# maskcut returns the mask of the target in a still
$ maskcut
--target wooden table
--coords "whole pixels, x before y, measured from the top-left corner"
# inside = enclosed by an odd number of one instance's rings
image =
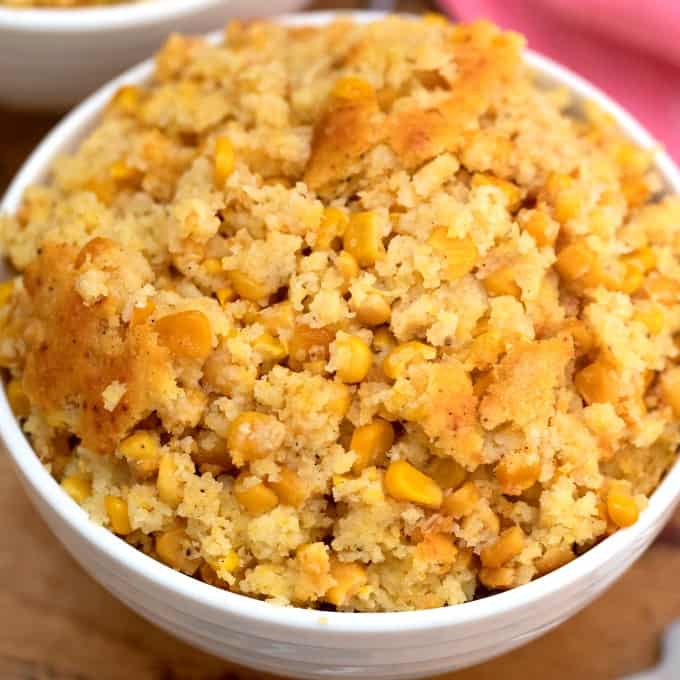
[[[95,583],[71,559],[34,512],[4,457],[0,458],[0,584],[0,680],[244,680],[264,676],[235,667],[184,645],[131,612]],[[659,542],[605,595],[573,619],[534,643],[486,664],[446,676],[448,680],[571,680],[606,680],[643,669],[656,662],[659,635],[665,626],[680,614],[680,512]],[[0,111],[0,193],[31,149],[57,120],[54,116]],[[416,1],[399,3],[405,9],[421,9],[426,3]],[[361,3],[341,3],[351,8]]]

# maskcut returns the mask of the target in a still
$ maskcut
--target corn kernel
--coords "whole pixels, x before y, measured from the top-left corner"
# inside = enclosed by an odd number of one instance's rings
[[[395,380],[404,375],[411,364],[424,362],[433,360],[436,356],[436,351],[433,347],[418,341],[410,341],[397,345],[384,359],[382,367],[383,371],[388,378]]]
[[[353,100],[365,98],[373,96],[374,92],[373,88],[368,82],[361,78],[354,76],[345,76],[337,80],[334,85],[332,91],[333,96],[340,99]]]
[[[331,576],[335,579],[336,584],[327,590],[324,596],[325,601],[338,607],[344,606],[359,590],[363,586],[367,583],[367,579],[365,567],[357,562],[342,562],[332,557],[331,562]]]
[[[504,456],[497,465],[494,472],[501,488],[502,493],[513,496],[518,496],[530,488],[538,481],[541,470],[541,461],[537,454],[527,458],[527,456],[520,453],[509,453]]]
[[[333,207],[326,207],[323,212],[314,248],[316,250],[329,250],[333,248],[336,240],[341,239],[344,235],[349,219],[348,215],[343,210]]]
[[[649,186],[644,177],[624,177],[621,182],[622,191],[629,207],[634,208],[644,204],[648,199],[651,193]]]
[[[664,329],[664,313],[657,307],[652,307],[642,310],[637,310],[634,315],[634,319],[644,325],[650,335],[657,335]]]
[[[639,175],[645,172],[649,167],[652,161],[652,155],[649,150],[643,149],[630,142],[621,142],[616,150],[615,157],[618,162],[626,174],[635,174]]]
[[[587,276],[593,268],[596,262],[596,255],[585,243],[577,241],[563,248],[559,253],[556,260],[555,267],[559,274],[569,282],[574,282]]]
[[[200,578],[205,582],[216,587],[229,590],[229,583],[223,579],[223,575],[232,573],[239,569],[241,563],[238,555],[235,550],[230,550],[227,554],[216,558],[211,558],[207,561],[201,563],[199,570]]]
[[[361,323],[371,327],[382,325],[388,323],[391,317],[391,306],[380,294],[372,293],[367,296],[360,304],[356,311],[357,318]]]
[[[548,199],[553,205],[555,217],[558,221],[563,224],[574,218],[579,213],[583,198],[582,192],[575,184],[575,180],[571,177],[566,175],[554,173],[548,179],[545,189]]]
[[[336,375],[343,383],[355,383],[359,382],[365,378],[370,368],[372,359],[372,354],[369,347],[361,338],[354,336],[346,336],[335,339],[334,360],[336,367]]]
[[[333,487],[337,487],[342,485],[349,481],[351,477],[345,476],[347,475],[334,474],[331,479],[332,485]]]
[[[146,322],[154,312],[156,308],[154,301],[148,298],[145,304],[142,308],[137,306],[133,307],[130,320],[130,324],[133,326],[140,325]]]
[[[97,197],[98,201],[107,206],[111,206],[113,200],[117,193],[118,188],[115,182],[111,177],[108,176],[104,178],[92,178],[84,184],[83,189],[92,193]]]
[[[521,223],[523,228],[532,236],[539,247],[550,246],[554,245],[559,232],[559,224],[551,219],[548,214],[540,210],[531,210],[524,214]]]
[[[428,471],[430,476],[444,489],[456,489],[462,485],[465,480],[467,474],[465,470],[461,465],[451,458],[437,458],[430,466]]]
[[[222,273],[222,266],[220,258],[208,258],[203,261],[203,267],[206,272],[210,275],[216,275]]]
[[[649,246],[645,246],[623,257],[624,261],[639,268],[642,272],[647,273],[656,268],[657,264],[656,254]]]
[[[0,307],[5,306],[9,301],[13,294],[15,286],[15,279],[10,279],[1,283],[0,284]]]
[[[117,496],[107,495],[104,500],[105,509],[107,513],[111,527],[114,533],[121,535],[128,535],[132,530],[129,518],[128,505],[125,500]]]
[[[246,487],[244,483],[249,474],[244,472],[236,480],[233,488],[235,497],[238,503],[249,513],[255,515],[266,513],[272,510],[280,503],[276,493],[262,482]]]
[[[416,547],[416,557],[421,560],[446,564],[453,564],[456,560],[459,551],[455,545],[452,536],[441,533],[427,533],[424,538]]]
[[[162,562],[171,567],[189,575],[194,574],[201,564],[201,559],[196,557],[189,557],[190,540],[183,528],[176,528],[161,533],[156,536],[155,546],[158,556]]]
[[[278,481],[269,480],[269,485],[276,495],[282,504],[294,507],[300,507],[304,502],[308,494],[304,483],[298,474],[288,468],[282,468],[279,472]]]
[[[121,160],[113,162],[109,167],[109,176],[119,185],[125,186],[129,188],[133,188],[137,186],[142,178],[140,171],[136,168]]]
[[[335,265],[343,279],[344,284],[342,288],[343,292],[346,292],[349,287],[359,274],[359,266],[355,257],[346,251],[343,250],[339,253],[335,263]]]
[[[433,479],[418,470],[405,460],[398,460],[390,463],[385,474],[384,481],[386,492],[395,499],[414,503],[427,508],[438,509],[442,503],[443,494],[441,489]]]
[[[438,227],[431,234],[427,242],[436,252],[444,257],[444,266],[442,270],[442,276],[445,280],[452,281],[460,278],[472,271],[479,259],[479,253],[475,243],[471,237],[457,238],[448,236],[448,229],[444,227]]]
[[[358,427],[354,430],[351,441],[350,448],[357,455],[351,469],[355,474],[359,474],[364,468],[374,464],[392,447],[395,437],[394,429],[391,423],[379,418],[368,424]]]
[[[616,491],[610,491],[607,497],[607,514],[618,527],[623,528],[633,525],[637,520],[639,516],[639,509],[633,498],[628,494]]]
[[[278,436],[271,437],[272,430],[279,424],[277,417],[253,411],[248,411],[240,414],[230,425],[227,436],[227,445],[231,452],[246,461],[262,458],[276,450],[281,443]]]
[[[28,398],[24,391],[20,380],[16,379],[11,379],[7,385],[6,389],[7,399],[14,414],[17,418],[26,418],[30,414],[31,406]]]
[[[368,267],[373,265],[381,256],[383,252],[383,246],[376,215],[371,212],[359,212],[351,216],[344,233],[343,244],[344,249],[355,257],[360,267]]]
[[[478,369],[486,369],[496,364],[500,356],[505,350],[505,341],[503,335],[495,329],[491,329],[478,335],[470,344],[468,356],[468,362]]]
[[[146,431],[141,430],[134,433],[119,443],[119,450],[121,454],[127,461],[134,475],[138,479],[143,479],[152,476],[158,469],[160,458],[160,446],[156,436]]]
[[[335,396],[327,402],[327,410],[333,415],[340,419],[344,418],[347,414],[351,405],[352,395],[350,389],[345,383],[336,382],[332,383],[335,394]]]
[[[515,279],[515,269],[511,266],[504,266],[488,274],[482,282],[488,294],[496,296],[512,296],[518,298],[521,296],[521,290]]]
[[[674,367],[669,370],[662,376],[660,384],[661,395],[670,406],[676,418],[680,418],[680,367]]]
[[[536,560],[535,563],[538,573],[542,575],[551,572],[573,560],[575,556],[571,547],[556,546],[547,549],[543,556]]]
[[[188,310],[171,314],[158,319],[155,324],[155,329],[158,335],[159,343],[167,347],[175,357],[194,359],[205,359],[212,349],[212,336],[210,323],[208,319],[202,312],[194,310]]]
[[[294,329],[289,346],[289,367],[293,370],[301,370],[308,361],[319,360],[327,360],[329,353],[329,345],[335,334],[335,331],[328,327],[314,328],[303,325],[297,325]]]
[[[382,327],[374,331],[372,345],[378,354],[386,354],[396,347],[396,340],[390,331],[388,327]]]
[[[216,187],[222,189],[228,177],[233,173],[235,157],[233,147],[229,139],[225,137],[218,137],[215,143],[214,178]]]
[[[499,188],[505,196],[507,205],[509,211],[514,212],[520,207],[522,199],[521,190],[513,183],[496,177],[492,175],[483,173],[475,173],[472,178],[471,183],[472,187],[489,186],[493,186]]]
[[[489,568],[499,568],[521,553],[524,547],[525,541],[525,534],[519,526],[516,525],[503,531],[493,544],[483,549],[480,554],[481,561],[483,566]]]
[[[232,287],[224,287],[216,290],[216,296],[221,306],[223,307],[227,304],[234,301],[236,298],[236,293]]]
[[[240,559],[235,550],[231,550],[225,555],[214,560],[214,568],[218,571],[225,571],[231,573],[237,570],[240,565]]]
[[[452,493],[445,496],[442,503],[442,512],[452,516],[455,519],[459,519],[471,513],[476,507],[480,499],[480,495],[475,483],[471,481],[465,483],[458,489]]]
[[[141,91],[139,87],[132,85],[126,85],[119,88],[112,98],[112,104],[127,114],[134,114],[138,111],[141,97]]]
[[[176,464],[173,458],[170,454],[166,454],[160,457],[158,470],[157,487],[160,500],[175,509],[181,502],[183,497],[183,485],[178,476],[178,472]]]
[[[644,272],[639,268],[637,264],[633,264],[629,262],[623,262],[623,271],[622,276],[618,279],[614,279],[611,283],[606,280],[602,283],[610,290],[622,292],[630,295],[636,292],[644,283]]]
[[[227,272],[228,277],[235,292],[241,298],[255,302],[259,302],[269,297],[269,290],[264,284],[245,274],[236,270]]]
[[[618,400],[619,394],[619,383],[617,374],[615,370],[607,365],[601,360],[597,360],[587,366],[577,373],[574,378],[574,383],[578,392],[586,402],[588,404],[609,402],[614,403]]]
[[[515,573],[513,569],[506,567],[493,568],[483,567],[479,572],[478,576],[481,583],[487,588],[491,590],[501,590],[511,588],[514,583]]]
[[[81,504],[91,495],[92,489],[90,480],[82,476],[76,475],[65,477],[61,482],[61,486],[66,492],[76,503]]]
[[[265,362],[272,363],[277,363],[284,359],[287,355],[286,349],[282,342],[267,332],[259,336],[253,343],[253,347],[263,358]]]

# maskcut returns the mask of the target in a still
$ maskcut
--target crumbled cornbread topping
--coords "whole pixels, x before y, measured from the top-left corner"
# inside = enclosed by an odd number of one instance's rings
[[[370,612],[437,607],[520,585],[567,562],[610,533],[633,523],[676,454],[680,431],[680,197],[663,196],[648,153],[626,142],[609,117],[591,108],[574,118],[568,94],[539,88],[522,60],[522,38],[484,23],[468,25],[393,17],[361,26],[342,19],[321,28],[288,28],[272,23],[229,24],[223,45],[174,35],[159,52],[151,84],[122,87],[95,128],[74,152],[57,160],[48,183],[28,189],[18,213],[0,221],[5,252],[21,276],[1,289],[0,364],[9,371],[8,396],[39,457],[91,517],[149,555],[213,585],[279,603]]]

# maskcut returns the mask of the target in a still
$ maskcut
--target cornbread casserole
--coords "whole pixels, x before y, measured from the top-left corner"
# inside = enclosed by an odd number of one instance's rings
[[[633,523],[675,455],[679,440],[680,198],[661,196],[648,153],[623,140],[608,117],[593,109],[575,117],[568,93],[539,88],[521,60],[522,39],[485,23],[453,26],[439,19],[390,18],[361,26],[342,19],[322,28],[289,28],[271,23],[229,24],[222,46],[174,35],[158,54],[153,83],[119,89],[99,124],[71,155],[59,159],[47,184],[28,189],[19,212],[0,221],[3,249],[21,275],[0,288],[0,364],[8,370],[7,396],[42,462],[92,518],[147,554],[213,585],[273,602],[354,611],[388,611],[437,607],[513,587],[559,567],[617,529]]]

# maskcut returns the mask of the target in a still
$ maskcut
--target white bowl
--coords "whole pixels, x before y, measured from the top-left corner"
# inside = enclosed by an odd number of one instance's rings
[[[170,32],[200,33],[223,25],[228,18],[268,13],[276,14],[300,8],[305,0],[146,0],[142,2],[129,2],[117,5],[68,9],[35,8],[23,9],[0,6],[0,105],[23,109],[64,110],[81,100],[111,78],[153,53]]]
[[[0,433],[29,497],[58,538],[91,576],[141,615],[180,638],[218,656],[265,671],[303,678],[412,679],[480,663],[529,641],[551,629],[591,602],[635,561],[654,539],[680,500],[680,462],[670,470],[636,524],[618,532],[562,568],[517,589],[453,607],[402,613],[341,613],[277,607],[214,587],[180,574],[138,552],[106,530],[93,524],[79,507],[65,495],[37,459],[14,418],[3,392],[0,396]],[[72,149],[97,122],[97,117],[116,89],[125,83],[143,83],[153,71],[148,61],[107,85],[68,116],[37,149],[19,173],[4,198],[0,210],[16,211],[25,187],[44,180],[51,162],[57,154]],[[544,57],[528,52],[525,59],[546,84],[566,86],[580,99],[592,100],[614,116],[629,139],[647,148],[656,145],[648,133],[624,111],[587,82]],[[665,152],[656,153],[656,166],[669,191],[680,192],[680,173]],[[284,18],[297,23],[321,24],[330,20],[331,13]],[[360,13],[360,20],[375,18],[376,14]]]

